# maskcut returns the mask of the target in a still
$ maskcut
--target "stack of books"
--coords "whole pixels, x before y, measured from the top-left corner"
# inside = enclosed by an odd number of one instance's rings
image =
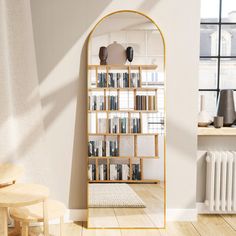
[[[108,109],[111,110],[118,110],[118,96],[114,95],[109,95],[108,98]]]
[[[136,99],[135,104],[136,106],[136,110],[156,110],[156,101],[155,96],[149,95],[136,95]]]
[[[131,118],[131,133],[141,133],[141,119],[139,118]]]
[[[139,75],[139,73],[131,73],[130,76],[130,87],[132,88],[136,88],[141,87]]]
[[[96,165],[94,164],[89,164],[88,169],[88,179],[91,181],[96,180]]]
[[[110,164],[110,180],[128,180],[129,178],[129,165],[127,164]]]
[[[127,72],[125,73],[109,73],[108,76],[109,74],[108,81],[108,87],[115,88],[125,88],[129,87],[129,76]]]
[[[89,109],[92,110],[105,110],[105,100],[104,96],[98,95],[100,96],[89,96]]]
[[[109,118],[108,127],[109,134],[110,133],[128,133],[128,118],[124,118],[114,117],[113,118]]]
[[[116,140],[114,141],[107,141],[106,144],[106,156],[119,156],[119,152],[118,141]]]
[[[106,75],[108,74],[104,73],[98,73],[98,85],[97,86],[102,88],[107,87],[107,80]]]
[[[135,180],[141,180],[141,173],[140,164],[132,164],[132,179]]]
[[[113,141],[98,140],[96,141],[89,141],[88,148],[88,156],[92,157],[115,156],[119,156],[119,151],[118,142],[117,140]]]
[[[88,156],[106,156],[106,142],[103,140],[98,140],[96,141],[89,141],[88,150]]]
[[[105,164],[101,164],[98,166],[99,174],[99,180],[107,180],[107,165]]]

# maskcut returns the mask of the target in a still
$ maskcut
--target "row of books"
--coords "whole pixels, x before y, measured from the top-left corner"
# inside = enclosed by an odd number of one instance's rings
[[[105,107],[105,101],[104,96],[100,95],[96,95],[98,96],[89,96],[89,109],[92,110],[103,110],[107,109]]]
[[[119,156],[119,151],[118,142],[117,140],[113,141],[95,140],[97,141],[89,141],[88,148],[88,156],[98,156],[96,157],[103,156]]]
[[[110,164],[109,167],[109,180],[129,180],[130,178],[130,168],[128,164]],[[108,171],[107,164],[101,164],[99,165],[98,166],[98,179],[101,180],[108,180]],[[141,169],[140,164],[132,164],[132,180],[141,180]],[[88,171],[88,177],[90,181],[92,181],[96,180],[96,165],[94,164],[89,164]]]
[[[98,87],[104,88],[102,87],[119,88],[126,88],[131,87],[132,88],[136,88],[141,86],[140,80],[140,76],[138,72],[136,73],[132,72],[131,74],[130,72],[130,87],[129,85],[129,75],[127,72],[123,73],[108,73],[108,81],[107,78],[107,74],[103,72],[104,73],[98,73]]]
[[[89,96],[89,109],[92,110],[106,110],[105,103],[105,97],[101,95],[96,95],[98,96],[93,95],[95,96]],[[106,107],[110,110],[118,110],[118,96],[116,95],[109,95],[111,96],[107,96],[108,107]]]
[[[129,119],[126,117],[120,117],[114,116],[116,117],[110,118],[108,120],[108,131],[107,128],[107,119],[105,118],[99,118],[98,121],[98,128],[97,132],[100,133],[109,133],[113,134],[120,133],[129,133]],[[141,133],[141,119],[139,118],[130,118],[130,132],[133,133]]]
[[[135,109],[138,110],[156,110],[157,108],[156,100],[156,96],[152,95],[136,95],[135,105]]]

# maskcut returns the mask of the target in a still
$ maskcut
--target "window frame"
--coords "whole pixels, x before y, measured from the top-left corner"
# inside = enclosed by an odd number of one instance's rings
[[[201,56],[200,54],[200,62],[202,58],[203,59],[217,59],[217,71],[216,84],[216,88],[214,89],[209,89],[199,88],[199,92],[216,92],[217,94],[216,98],[218,99],[219,94],[221,89],[220,90],[221,71],[221,63],[222,59],[236,59],[236,55],[234,56],[222,56],[221,53],[221,48],[222,32],[224,31],[222,28],[222,26],[227,25],[235,25],[236,27],[236,22],[227,22],[223,21],[222,23],[222,4],[224,0],[219,0],[219,17],[218,21],[214,22],[208,21],[202,21],[202,18],[200,25],[211,25],[218,26],[218,52],[216,56],[210,56],[212,55],[206,56]],[[231,89],[235,91],[236,91],[236,88]]]

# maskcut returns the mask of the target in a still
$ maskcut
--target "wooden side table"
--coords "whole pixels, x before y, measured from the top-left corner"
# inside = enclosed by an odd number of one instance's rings
[[[46,187],[41,185],[33,184],[15,184],[0,189],[0,236],[8,236],[8,223],[7,219],[8,215],[8,208],[11,207],[20,207],[34,204],[38,203],[43,202],[43,215],[44,221],[43,219],[44,227],[44,234],[45,236],[49,236],[48,214],[47,209],[47,201],[49,194],[49,189]]]

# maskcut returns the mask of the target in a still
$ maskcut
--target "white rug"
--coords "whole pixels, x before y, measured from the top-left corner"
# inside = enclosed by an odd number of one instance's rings
[[[89,207],[94,208],[127,208],[142,208],[146,207],[144,202],[142,200],[129,185],[124,183],[120,184],[115,184],[111,183],[107,184],[98,183],[96,184],[89,184]]]

